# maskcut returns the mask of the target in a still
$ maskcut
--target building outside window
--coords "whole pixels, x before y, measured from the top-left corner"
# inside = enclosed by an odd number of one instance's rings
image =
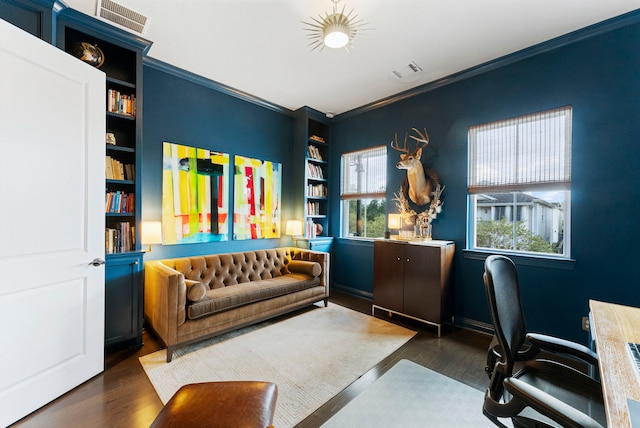
[[[569,257],[571,161],[571,118],[572,110],[570,106],[501,121],[469,127],[469,157],[468,190],[470,209],[468,223],[468,249],[501,250],[508,252],[540,254]]]
[[[341,162],[341,191],[342,205],[341,210],[342,232],[341,236],[346,237],[378,238],[384,236],[385,227],[386,205],[386,145],[343,154]]]

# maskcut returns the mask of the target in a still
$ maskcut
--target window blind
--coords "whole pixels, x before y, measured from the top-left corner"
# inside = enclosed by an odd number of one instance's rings
[[[343,154],[342,157],[342,180],[341,195],[343,199],[381,198],[386,196],[386,146],[380,146]]]
[[[506,120],[469,127],[469,160],[468,183],[469,193],[505,192],[548,187],[569,189],[571,180],[571,106],[560,108]]]

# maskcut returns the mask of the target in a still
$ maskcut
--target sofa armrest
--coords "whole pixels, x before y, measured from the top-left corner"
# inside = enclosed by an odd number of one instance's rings
[[[296,248],[291,247],[290,250],[291,260],[298,260],[311,261],[319,263],[322,269],[320,276],[319,274],[320,283],[325,289],[326,296],[329,296],[329,284],[330,254],[325,252]]]
[[[178,271],[167,266],[158,260],[145,262],[145,292],[144,311],[146,320],[150,323],[153,329],[168,346],[177,342],[177,327],[185,322],[186,312],[186,296],[187,290],[184,275]]]

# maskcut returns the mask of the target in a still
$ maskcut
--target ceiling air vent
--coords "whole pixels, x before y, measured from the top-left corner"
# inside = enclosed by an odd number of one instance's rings
[[[97,5],[96,16],[124,28],[131,30],[140,34],[145,34],[148,28],[150,22],[150,18],[142,14],[124,6],[111,0],[98,0]]]
[[[423,71],[413,60],[410,63],[398,69],[392,70],[392,74],[399,80],[403,80],[413,76]]]

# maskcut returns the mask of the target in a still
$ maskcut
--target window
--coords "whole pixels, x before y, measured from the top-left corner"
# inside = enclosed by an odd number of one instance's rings
[[[341,168],[342,226],[342,236],[349,237],[360,237],[375,238],[384,237],[386,208],[386,145],[363,150],[342,154]]]
[[[521,253],[550,254],[569,257],[571,161],[571,106],[482,125],[474,126],[469,129],[469,156],[468,189],[470,208],[468,249],[495,249]]]

